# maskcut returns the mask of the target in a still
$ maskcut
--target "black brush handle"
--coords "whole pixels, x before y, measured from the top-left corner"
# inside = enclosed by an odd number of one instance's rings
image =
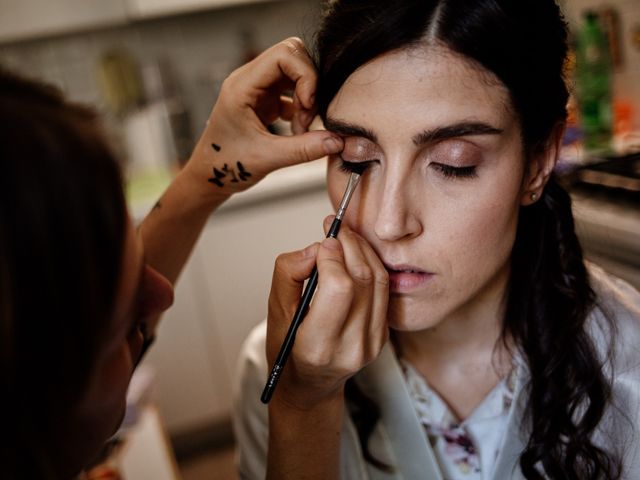
[[[281,373],[285,365],[294,343],[296,334],[299,327],[307,313],[318,283],[318,274],[317,269],[315,266],[305,288],[298,306],[274,364],[261,396],[262,403],[267,404],[270,400],[274,392]],[[333,221],[327,237],[336,238],[340,229],[341,221],[337,216]]]

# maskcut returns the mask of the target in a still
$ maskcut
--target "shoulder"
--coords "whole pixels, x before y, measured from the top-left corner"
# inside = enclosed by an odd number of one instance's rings
[[[593,264],[587,264],[591,285],[596,295],[596,304],[587,321],[597,347],[601,351],[612,354],[615,369],[619,372],[635,370],[640,374],[640,292],[626,282],[607,273],[599,267]]]
[[[623,470],[621,479],[637,478],[635,473],[640,469],[640,440],[638,427],[640,420],[640,292],[628,283],[606,272],[597,265],[586,262],[590,283],[596,296],[594,309],[588,315],[586,326],[600,358],[602,370],[611,384],[611,396],[594,439],[598,445],[620,456]]]
[[[260,322],[250,333],[244,342],[240,352],[234,375],[234,410],[240,408],[245,409],[249,408],[253,409],[264,406],[259,400],[260,392],[265,380],[267,376],[267,366],[265,344],[266,346],[266,322]]]
[[[602,268],[592,263],[586,263],[591,285],[597,296],[598,302],[613,310],[613,315],[620,315],[633,318],[640,323],[640,292],[628,283],[623,280],[605,272]]]
[[[237,367],[241,372],[248,367],[252,373],[257,373],[257,370],[264,371],[265,375],[267,370],[266,351],[266,321],[263,321],[253,328],[243,343],[241,348]]]
[[[596,294],[596,305],[587,320],[590,331],[596,347],[602,356],[605,368],[611,379],[613,400],[634,418],[640,418],[640,292],[625,281],[611,275],[595,265],[588,264],[591,286]]]
[[[266,340],[266,322],[262,322],[253,329],[243,344],[239,357],[234,378],[233,395],[234,400],[232,416],[234,432],[237,442],[237,459],[239,472],[242,479],[256,479],[265,477],[266,467],[266,457],[268,437],[268,409],[260,400],[260,396],[268,371],[265,348]]]

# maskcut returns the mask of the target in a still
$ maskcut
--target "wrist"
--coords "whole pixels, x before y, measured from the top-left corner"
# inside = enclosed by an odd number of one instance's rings
[[[302,391],[295,391],[294,389],[280,388],[276,390],[269,404],[271,409],[278,410],[285,410],[293,414],[307,415],[311,412],[325,412],[332,411],[336,412],[342,410],[345,402],[344,391],[344,385],[328,390],[329,391],[309,388]]]
[[[233,195],[234,192],[229,189],[216,188],[209,180],[212,176],[211,171],[210,160],[206,166],[206,161],[196,158],[194,153],[189,161],[179,173],[175,180],[176,186],[192,209],[212,211]]]

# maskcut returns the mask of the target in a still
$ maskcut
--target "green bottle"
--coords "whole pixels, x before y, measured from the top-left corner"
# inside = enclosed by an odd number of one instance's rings
[[[597,14],[591,11],[586,11],[584,17],[584,24],[578,35],[577,41],[576,78],[577,97],[579,106],[581,123],[584,133],[584,144],[586,149],[590,151],[611,150],[612,124],[611,65],[607,39],[599,23]]]

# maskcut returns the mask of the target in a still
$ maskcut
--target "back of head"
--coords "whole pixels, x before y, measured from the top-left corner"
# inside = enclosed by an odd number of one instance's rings
[[[119,168],[102,138],[94,114],[87,109],[67,103],[55,89],[20,78],[0,69],[0,351],[5,437],[11,446],[2,445],[3,476],[54,478],[50,455],[60,428],[65,428],[65,418],[86,387],[101,339],[109,325],[119,276],[124,238],[126,214]]]

